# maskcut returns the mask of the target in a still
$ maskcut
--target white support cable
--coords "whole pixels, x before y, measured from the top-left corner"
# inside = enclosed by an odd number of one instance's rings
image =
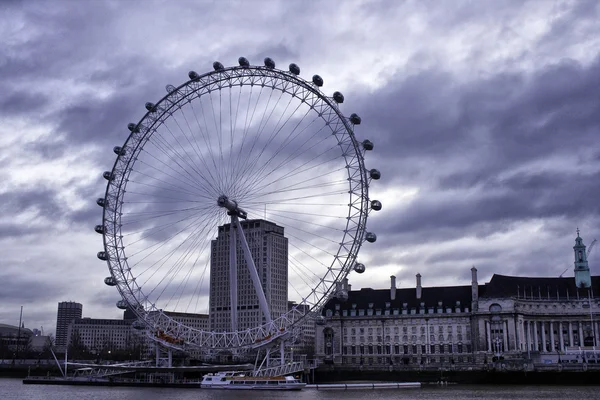
[[[257,271],[255,264],[253,259],[244,233],[238,218],[236,215],[232,215],[232,221],[236,226],[239,231],[239,236],[246,261],[246,264],[250,274],[259,302],[260,307],[268,324],[272,324],[272,319],[266,298]]]

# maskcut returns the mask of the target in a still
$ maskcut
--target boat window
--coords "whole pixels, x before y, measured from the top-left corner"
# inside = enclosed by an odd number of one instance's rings
[[[276,385],[279,383],[276,381],[269,381],[268,383],[271,385]]]
[[[212,378],[210,377],[205,378],[206,381],[212,381]]]

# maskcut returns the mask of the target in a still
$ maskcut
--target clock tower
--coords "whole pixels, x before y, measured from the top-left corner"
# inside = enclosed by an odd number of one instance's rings
[[[577,229],[577,237],[575,240],[574,252],[575,258],[574,267],[576,286],[579,288],[591,288],[591,279],[590,272],[588,264],[586,251],[586,247],[583,243],[583,239],[579,235],[579,229]]]

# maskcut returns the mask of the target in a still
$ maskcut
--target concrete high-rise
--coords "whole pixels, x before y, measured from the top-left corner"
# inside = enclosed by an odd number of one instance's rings
[[[244,330],[258,326],[266,322],[259,305],[259,299],[255,291],[241,245],[238,232],[236,250],[237,266],[237,327],[231,327],[230,271],[229,264],[230,234],[231,223],[218,227],[218,237],[211,242],[210,301],[209,323],[210,329],[216,332]],[[245,220],[240,222],[248,243],[265,296],[270,309],[271,317],[275,319],[287,312],[288,290],[288,241],[284,234],[284,228],[266,220]]]
[[[55,343],[57,347],[66,347],[68,343],[67,342],[69,327],[69,325],[73,320],[82,318],[82,304],[70,301],[68,302],[62,302],[58,303],[57,321],[56,328],[56,338]]]

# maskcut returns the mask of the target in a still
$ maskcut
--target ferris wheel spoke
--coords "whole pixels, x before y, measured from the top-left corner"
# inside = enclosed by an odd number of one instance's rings
[[[188,184],[186,188],[178,185],[173,182],[177,181],[181,182],[182,181],[156,168],[157,169],[152,169],[158,172],[152,175],[143,172],[136,169],[132,169],[132,172],[135,172],[136,175],[140,175],[150,180],[155,181],[163,185],[169,186],[192,195],[196,195],[198,193],[196,192],[189,191],[189,188],[200,189]],[[141,162],[142,165],[146,163]],[[165,174],[165,177],[161,176]]]
[[[193,256],[195,254],[196,256],[194,260],[188,268],[182,280],[180,280],[168,301],[166,302],[165,307],[169,307],[174,300],[177,300],[173,308],[177,309],[182,298],[186,293],[186,289],[196,265],[201,257],[205,252],[208,245],[208,241],[201,241],[201,237],[198,237],[198,239],[194,245],[190,246],[184,257],[181,258],[181,268],[176,272],[180,272]],[[171,284],[177,274],[171,273],[172,278],[169,284]],[[166,291],[166,284],[165,289]]]
[[[183,220],[190,218],[190,211],[194,211],[192,215],[197,215],[199,212],[208,210],[210,208],[203,207],[194,208],[177,210],[173,210],[158,212],[152,212],[152,214],[146,214],[143,218],[128,220],[121,225],[125,227],[133,226],[137,225],[141,223],[147,224],[154,220],[169,216],[173,216],[178,214],[185,213]],[[123,213],[123,215],[135,217],[140,215],[140,213]],[[153,225],[153,228],[147,228],[149,229],[153,229],[157,227],[157,225]],[[171,226],[170,224],[166,224],[166,226]]]
[[[316,116],[308,125],[298,132],[294,133],[309,113],[310,110],[308,110],[289,133],[287,137],[283,141],[279,148],[275,150],[273,154],[269,159],[265,161],[259,169],[249,174],[251,176],[246,180],[251,183],[248,185],[251,187],[256,184],[261,182],[277,170],[286,164],[294,153],[292,153],[275,165],[270,165],[289,145],[293,143],[296,138],[307,130],[314,122],[318,120]],[[320,132],[322,128],[317,131]]]
[[[124,233],[123,237],[137,235],[147,233],[147,234],[142,235],[136,240],[129,242],[129,246],[136,244],[145,240],[153,237],[169,228],[174,226],[183,221],[188,219],[187,215],[186,217],[182,219],[172,223],[159,225],[155,225],[149,228],[133,232]]]
[[[172,265],[163,276],[150,293],[150,295],[154,293],[155,290],[162,286],[162,289],[156,297],[157,302],[164,295],[170,283],[172,283],[180,270],[185,266],[185,262],[181,261],[188,258],[192,254],[191,251],[195,249],[203,233],[205,233],[208,228],[214,228],[213,224],[211,224],[209,220],[200,231],[190,233],[186,239],[180,243],[174,251],[168,253],[168,257],[163,257],[162,262],[156,272],[162,268],[171,258],[175,254],[175,250],[177,250],[185,244],[188,246],[186,251],[181,254],[178,259],[174,261]],[[168,307],[169,303],[167,302],[164,307]],[[188,242],[189,238],[193,238],[191,242]],[[167,280],[166,284],[162,283]]]
[[[202,138],[204,142],[204,146],[208,151],[215,173],[215,175],[211,172],[211,168],[207,165],[206,169],[212,181],[217,183],[219,170],[216,164],[215,158],[212,147],[208,126],[205,115],[204,110],[201,98],[198,102],[199,104],[201,113],[204,127],[203,129],[198,118],[198,116],[193,104],[193,102],[189,102],[189,106],[192,113],[196,122],[198,129]]]
[[[323,182],[322,176],[317,176],[280,188],[267,192],[258,193],[254,193],[249,199],[253,199],[257,197],[265,197],[270,195],[291,192],[320,188],[330,187],[335,186],[348,185],[346,180],[341,181]]]
[[[148,246],[130,254],[129,259],[139,254],[144,253],[151,249],[154,249],[130,267],[134,267],[145,260],[161,248],[165,246],[174,239],[180,235],[203,218],[207,218],[208,217],[203,215],[199,215],[194,218],[189,223],[178,230],[171,235],[166,237],[162,242],[155,243]]]
[[[190,169],[183,165],[183,157],[163,139],[156,136],[154,141],[149,142],[153,147],[160,151],[165,158],[173,164],[180,168],[177,170],[172,167],[168,168],[176,174],[178,174],[192,182],[193,187],[198,187],[201,191],[206,192],[212,189],[216,191],[213,184],[201,174],[197,176],[190,173]],[[159,161],[161,166],[165,166],[169,163],[161,159],[157,159],[157,157],[151,154],[151,157]],[[198,179],[199,176],[201,180]]]
[[[297,279],[290,279],[290,286],[294,287],[299,286],[292,283],[296,280],[301,280],[305,287],[313,287],[317,285],[321,280],[321,276],[315,273],[313,269],[310,268],[303,263],[294,256],[290,254],[289,259],[292,271],[292,272],[296,273],[292,276]]]
[[[142,153],[150,159],[147,161],[141,158],[137,160],[142,166],[146,167],[150,170],[153,171],[154,175],[158,174],[163,175],[170,181],[176,181],[181,183],[192,188],[202,191],[206,190],[204,186],[199,186],[197,181],[189,178],[187,174],[182,174],[182,171],[178,171],[174,169],[171,165],[166,163],[162,160],[158,158],[154,155],[148,152],[143,149]],[[157,166],[153,165],[148,161],[154,161],[160,165]],[[174,172],[172,173],[168,173],[167,170]]]
[[[266,106],[264,107],[261,118],[256,128],[256,134],[252,143],[249,150],[246,152],[241,165],[238,168],[238,172],[243,172],[248,170],[250,164],[253,159],[254,150],[256,146],[260,141],[265,128],[267,124],[283,93],[281,93],[279,97],[273,106],[269,113],[270,104],[273,97],[274,91],[271,91],[267,100]],[[249,130],[252,127],[248,127]],[[235,178],[237,181],[238,177]]]
[[[281,176],[276,176],[266,183],[261,184],[261,186],[255,187],[261,182],[253,182],[254,186],[251,191],[249,188],[248,192],[254,195],[259,191],[281,181],[295,177],[306,173],[310,171],[315,172],[314,170],[327,165],[341,158],[342,157],[336,155],[330,158],[315,164],[312,164],[318,157],[326,155],[331,149],[329,149],[324,151],[320,154],[292,169]],[[325,175],[345,169],[345,166],[336,169],[335,171],[329,170]],[[321,176],[318,173],[316,177]],[[267,178],[262,178],[262,180]]]
[[[250,110],[252,102],[252,97],[254,85],[250,86],[250,92],[248,98],[248,106],[246,110],[244,125],[243,130],[241,143],[236,156],[235,159],[233,171],[234,175],[234,181],[238,181],[239,177],[238,172],[243,170],[240,163],[244,162],[243,161],[242,156],[244,154],[244,148],[248,134],[252,125],[254,118],[264,87],[262,84],[260,87],[259,93],[254,103],[251,114]],[[237,192],[235,195],[238,196]]]
[[[207,183],[208,181],[212,182],[213,191],[216,181],[206,160],[202,153],[197,140],[197,135],[195,135],[186,115],[181,107],[179,111],[182,116],[184,120],[191,137],[194,139],[194,145],[182,128],[180,127],[181,132],[185,137],[197,158],[199,159],[202,164],[202,170],[208,172],[208,176],[212,179],[206,179]]]
[[[157,135],[154,145],[159,148],[162,146],[163,153],[177,164],[181,168],[182,172],[187,174],[192,179],[197,182],[202,186],[201,182],[198,181],[197,177],[199,177],[218,194],[218,182],[213,182],[203,175],[200,169],[189,161],[187,157],[182,154],[164,138]],[[164,127],[175,140],[182,147],[171,129],[165,124]],[[190,170],[196,174],[196,177],[190,173]],[[184,154],[186,150],[182,148]],[[171,151],[166,151],[167,148]],[[186,166],[181,165],[186,163]],[[176,156],[174,159],[172,155]]]
[[[142,286],[148,286],[157,274],[162,271],[166,264],[183,245],[189,242],[190,238],[197,238],[201,228],[195,228],[176,246],[171,250],[162,255],[146,268],[138,273],[138,277],[144,276],[146,280],[142,284]],[[157,289],[162,293],[164,292],[164,288],[161,290],[159,289],[172,271],[178,266],[174,262],[171,267],[167,267],[167,271],[162,273],[162,278],[160,275],[158,282],[154,282],[154,287],[148,292],[147,296],[152,296]],[[153,253],[158,249],[154,249],[151,253]],[[159,301],[158,296],[154,300]],[[149,254],[145,257],[148,257],[152,254]],[[147,276],[146,273],[150,273]]]
[[[272,143],[275,138],[283,129],[289,120],[301,106],[302,103],[298,104],[296,108],[285,121],[281,126],[279,126],[285,114],[291,103],[294,98],[290,96],[290,98],[284,109],[281,114],[278,120],[275,124],[272,132],[269,136],[262,148],[258,153],[254,159],[248,164],[246,169],[248,172],[247,174],[250,178],[259,172],[256,169],[257,164],[262,157],[266,150]],[[275,150],[273,157],[277,156],[281,150]],[[279,101],[275,105],[269,117],[271,117]],[[268,160],[266,160],[264,165],[271,162]],[[266,127],[266,123],[262,130],[264,131]],[[309,111],[307,111],[305,115],[307,115]],[[293,129],[291,133],[293,135]]]

